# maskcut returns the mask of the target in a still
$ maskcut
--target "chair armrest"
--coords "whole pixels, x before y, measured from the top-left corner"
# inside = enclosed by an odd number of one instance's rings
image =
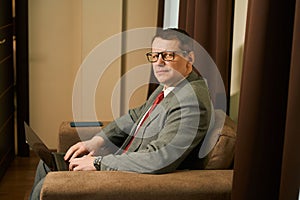
[[[89,139],[99,132],[100,132],[102,127],[71,127],[70,125],[70,121],[66,121],[62,122],[59,128],[59,135],[58,148],[58,152],[66,152],[69,148],[71,146],[80,141],[88,140]],[[104,126],[105,125],[109,122],[103,122]]]
[[[52,172],[47,175],[44,182],[41,193],[41,199],[46,200],[69,199],[76,200],[89,199],[87,200],[106,199],[122,200],[143,199],[161,199],[168,200],[185,199],[194,200],[221,199],[230,199],[232,186],[233,170],[191,170],[189,171],[178,171],[173,173],[157,175],[149,174],[141,174],[129,172],[111,171],[99,171],[63,172]]]

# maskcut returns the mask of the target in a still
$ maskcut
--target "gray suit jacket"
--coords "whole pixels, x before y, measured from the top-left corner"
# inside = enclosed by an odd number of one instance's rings
[[[193,150],[200,146],[207,131],[210,122],[212,109],[208,89],[205,80],[197,75],[193,71],[188,77],[177,85],[174,90],[166,96],[145,121],[135,137],[128,151],[124,153],[123,149],[126,147],[135,131],[136,126],[144,114],[151,106],[156,97],[162,90],[162,86],[158,87],[144,104],[137,108],[129,110],[128,114],[124,115],[108,125],[98,134],[105,139],[105,144],[101,152],[106,152],[101,163],[101,170],[111,170],[132,171],[142,173],[166,173],[176,170],[189,156]],[[196,153],[192,160],[197,158]]]

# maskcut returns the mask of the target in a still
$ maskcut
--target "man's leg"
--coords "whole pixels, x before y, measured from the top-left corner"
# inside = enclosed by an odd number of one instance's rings
[[[40,200],[40,193],[43,185],[44,179],[44,178],[42,179],[33,187],[29,200]]]
[[[47,174],[47,173],[51,171],[43,161],[40,161],[37,168],[34,182],[32,191],[30,196],[30,200],[39,200],[40,194],[41,189],[44,181],[44,179]]]

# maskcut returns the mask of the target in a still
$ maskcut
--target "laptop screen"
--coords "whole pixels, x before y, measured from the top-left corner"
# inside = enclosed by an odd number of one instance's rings
[[[26,122],[24,122],[25,132],[26,138],[26,142],[31,148],[50,169],[53,170],[56,168],[54,161],[54,158],[51,151],[48,148],[33,130],[31,127],[30,128]]]

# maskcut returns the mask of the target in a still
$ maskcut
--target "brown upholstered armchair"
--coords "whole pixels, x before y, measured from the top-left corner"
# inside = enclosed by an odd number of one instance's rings
[[[124,200],[135,199],[162,199],[166,200],[185,199],[194,200],[223,199],[230,199],[232,184],[233,171],[232,169],[236,136],[236,124],[226,115],[224,127],[220,130],[214,130],[219,134],[219,138],[216,144],[207,157],[204,168],[197,170],[193,170],[177,171],[172,173],[156,175],[148,174],[140,174],[131,172],[111,171],[93,171],[71,172],[52,172],[47,175],[41,192],[41,200],[47,200],[68,199],[76,200],[89,199],[87,200],[100,199],[111,199],[115,200],[120,199]],[[72,145],[80,140],[76,129],[70,127],[69,122],[63,122],[60,127],[59,132],[59,142],[58,151],[64,152]],[[84,127],[81,131],[85,131],[86,140],[99,131],[99,128]],[[222,111],[216,111],[215,114],[216,119],[222,115]]]

